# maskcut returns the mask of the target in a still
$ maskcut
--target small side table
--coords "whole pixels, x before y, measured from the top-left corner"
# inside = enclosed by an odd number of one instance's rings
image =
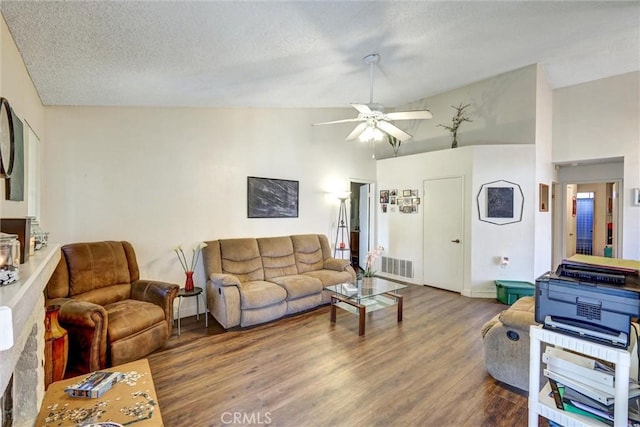
[[[180,308],[181,302],[183,297],[196,297],[197,311],[197,320],[199,320],[199,296],[203,301],[205,321],[205,327],[208,328],[208,312],[206,304],[206,301],[204,297],[203,290],[201,287],[194,287],[193,291],[187,291],[183,288],[180,289],[177,295],[178,299],[178,316],[177,320],[178,328],[178,336],[180,336],[180,327],[181,323],[180,312]]]

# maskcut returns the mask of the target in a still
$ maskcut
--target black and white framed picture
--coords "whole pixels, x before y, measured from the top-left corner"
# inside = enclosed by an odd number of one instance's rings
[[[514,191],[513,187],[487,187],[487,218],[513,218],[514,214]]]
[[[519,184],[504,180],[498,180],[482,184],[477,196],[477,204],[479,220],[497,225],[502,225],[520,222],[522,218],[524,203],[524,195]]]
[[[299,209],[299,181],[269,178],[253,177],[249,176],[247,187],[247,200],[248,218],[297,218]]]

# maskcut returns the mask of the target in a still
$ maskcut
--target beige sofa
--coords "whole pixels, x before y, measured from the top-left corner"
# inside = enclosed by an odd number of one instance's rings
[[[330,294],[322,289],[327,285],[356,281],[356,273],[347,260],[333,259],[327,237],[320,234],[308,234],[275,237],[228,239],[207,241],[202,253],[207,281],[207,305],[210,312],[224,328],[244,327],[266,322],[291,314],[310,309],[330,301]]]
[[[507,309],[498,314],[492,319],[485,323],[481,330],[486,368],[489,374],[497,380],[526,391],[528,390],[529,374],[530,337],[529,330],[530,326],[536,324],[535,319],[535,297],[522,297]]]

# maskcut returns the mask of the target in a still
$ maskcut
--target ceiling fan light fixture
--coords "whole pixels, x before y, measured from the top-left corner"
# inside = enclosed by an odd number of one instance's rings
[[[380,60],[380,54],[370,54],[363,58],[363,62],[370,67],[370,98],[368,104],[354,103],[350,104],[359,112],[357,118],[338,120],[327,122],[317,123],[313,125],[324,125],[351,122],[359,122],[356,126],[345,139],[348,141],[358,139],[363,142],[374,142],[383,141],[387,136],[391,136],[403,142],[413,137],[411,135],[398,127],[392,122],[403,120],[419,120],[432,118],[432,113],[428,110],[412,111],[398,111],[387,113],[384,112],[384,107],[380,104],[373,102],[373,75],[374,67]]]
[[[376,127],[370,125],[362,132],[358,138],[362,142],[366,142],[373,141],[378,142],[383,140],[385,136],[385,133]]]

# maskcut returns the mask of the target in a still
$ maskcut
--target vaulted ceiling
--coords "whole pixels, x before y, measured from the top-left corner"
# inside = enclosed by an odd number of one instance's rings
[[[375,72],[374,100],[390,107],[397,106],[524,66],[541,62],[554,89],[640,69],[640,2],[636,1],[414,1],[31,1],[1,1],[0,8],[44,105],[70,105],[258,107],[344,107],[353,102],[369,102],[369,69],[361,60],[371,52],[382,55]]]

